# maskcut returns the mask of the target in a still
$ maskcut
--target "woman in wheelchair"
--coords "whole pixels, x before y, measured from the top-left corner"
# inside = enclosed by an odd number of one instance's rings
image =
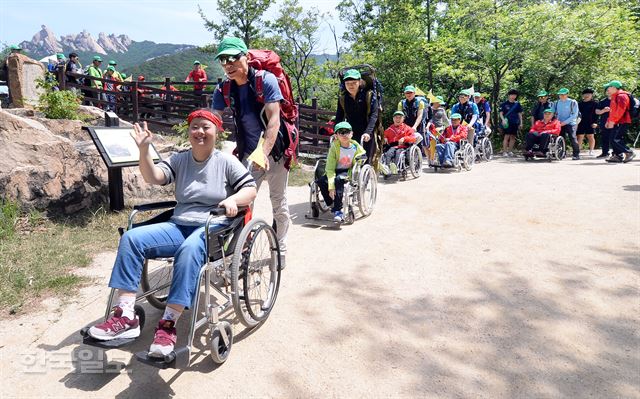
[[[352,170],[359,156],[365,154],[365,150],[359,143],[352,139],[353,134],[351,125],[348,122],[344,121],[335,125],[335,133],[338,140],[333,140],[328,152],[324,176],[319,179],[318,184],[326,204],[332,207],[335,222],[340,223],[344,221],[343,206],[343,195],[345,182],[351,176]]]
[[[382,159],[382,171],[386,174],[390,173],[394,174],[398,173],[399,166],[398,161],[399,155],[402,150],[419,141],[418,138],[422,136],[412,128],[404,123],[404,113],[401,111],[395,111],[393,115],[393,124],[384,131],[385,140],[384,153]]]
[[[439,137],[439,142],[436,146],[436,150],[440,166],[450,167],[454,166],[453,160],[458,143],[462,140],[467,138],[468,131],[467,126],[461,124],[462,116],[458,113],[451,114],[451,125],[447,127]]]
[[[537,120],[525,137],[526,145],[524,154],[525,158],[534,156],[533,148],[537,144],[540,153],[545,154],[548,150],[551,135],[559,136],[561,129],[560,122],[556,119],[554,119],[554,110],[550,108],[544,110],[544,116],[542,120]]]
[[[97,340],[111,340],[119,338],[137,338],[140,334],[139,320],[134,311],[137,288],[140,282],[145,257],[174,257],[173,275],[166,308],[157,328],[149,352],[150,357],[162,357],[172,352],[177,339],[175,326],[184,308],[190,306],[197,287],[199,272],[205,257],[205,224],[211,208],[225,207],[227,218],[238,215],[238,207],[250,205],[257,195],[255,182],[248,171],[235,157],[215,149],[217,132],[222,129],[222,120],[208,110],[197,110],[188,115],[190,150],[173,155],[155,166],[148,149],[154,135],[148,130],[146,122],[141,126],[135,123],[133,135],[140,152],[139,169],[146,183],[162,185],[175,184],[176,207],[170,221],[138,227],[127,231],[121,238],[109,285],[117,290],[113,315],[104,322],[91,327],[87,333]],[[228,225],[228,219],[222,215],[218,227]]]

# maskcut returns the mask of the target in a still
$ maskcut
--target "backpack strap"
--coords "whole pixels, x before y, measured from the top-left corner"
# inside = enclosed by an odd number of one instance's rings
[[[345,100],[345,96],[344,92],[341,92],[339,96],[339,102],[340,106],[342,109],[346,117]],[[339,120],[338,122],[340,122]]]
[[[371,114],[371,103],[373,96],[373,90],[368,90],[366,94],[367,117],[367,120]]]
[[[256,101],[261,102],[259,103],[264,103],[264,82],[263,84],[265,70],[257,70],[255,73],[255,81]]]
[[[222,87],[222,91],[223,97],[226,107],[231,107],[231,100],[230,96],[231,86],[231,81],[227,78],[223,83]]]

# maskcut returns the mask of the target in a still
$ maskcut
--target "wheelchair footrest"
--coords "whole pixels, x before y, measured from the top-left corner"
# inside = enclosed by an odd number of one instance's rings
[[[142,363],[161,369],[174,368],[185,368],[189,366],[189,361],[190,351],[188,346],[178,348],[162,358],[149,356],[149,351],[142,351],[135,353],[135,358]]]
[[[87,345],[101,348],[106,349],[114,349],[122,347],[130,344],[134,342],[137,338],[124,338],[109,340],[99,340],[92,337],[87,333],[90,327],[86,327],[81,329],[80,333],[83,337],[83,344]]]

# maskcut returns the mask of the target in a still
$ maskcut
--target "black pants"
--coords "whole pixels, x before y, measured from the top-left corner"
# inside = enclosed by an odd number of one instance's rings
[[[575,126],[571,125],[565,125],[561,127],[561,131],[560,135],[564,137],[570,142],[573,152],[573,157],[579,156],[580,152],[580,148],[577,139],[576,133]]]
[[[611,147],[611,141],[615,132],[615,129],[600,128],[600,136],[602,153],[604,154],[608,154]]]
[[[525,138],[526,144],[526,148],[525,146],[526,151],[532,151],[535,144],[539,144],[539,150],[544,153],[547,152],[550,139],[550,134],[546,133],[540,134],[535,134],[530,132],[526,134]]]
[[[367,159],[366,163],[370,165],[376,152],[376,148],[377,148],[375,140],[375,129],[370,135],[369,141],[363,143],[363,147],[366,151]],[[362,133],[358,134],[357,135],[355,131],[353,135],[353,139],[359,143],[361,142]]]
[[[621,155],[626,152],[629,152],[630,150],[625,143],[625,138],[630,124],[620,124],[615,126],[612,130],[613,130],[611,141],[611,147],[615,155]]]
[[[347,179],[347,175],[346,171],[341,173],[336,173],[335,182],[335,198],[332,200],[329,194],[328,179],[326,175],[319,179],[318,184],[319,187],[326,204],[329,206],[332,206],[332,212],[341,211],[343,206],[343,202],[344,184]]]

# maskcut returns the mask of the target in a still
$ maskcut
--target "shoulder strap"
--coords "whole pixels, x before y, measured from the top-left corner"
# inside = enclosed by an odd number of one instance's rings
[[[366,94],[366,99],[367,113],[366,115],[368,119],[371,114],[371,103],[373,96],[373,92],[372,90],[368,90]]]
[[[345,101],[345,97],[344,93],[341,93],[339,96],[339,103],[342,109],[345,116],[346,116]],[[338,121],[336,122],[340,122],[342,121]]]
[[[223,83],[222,87],[222,91],[223,97],[226,107],[230,107],[231,105],[230,91],[231,89],[231,81],[227,78]]]
[[[256,101],[261,102],[259,103],[264,103],[264,92],[263,90],[264,86],[263,82],[264,78],[264,70],[257,70],[255,74],[255,81]]]

